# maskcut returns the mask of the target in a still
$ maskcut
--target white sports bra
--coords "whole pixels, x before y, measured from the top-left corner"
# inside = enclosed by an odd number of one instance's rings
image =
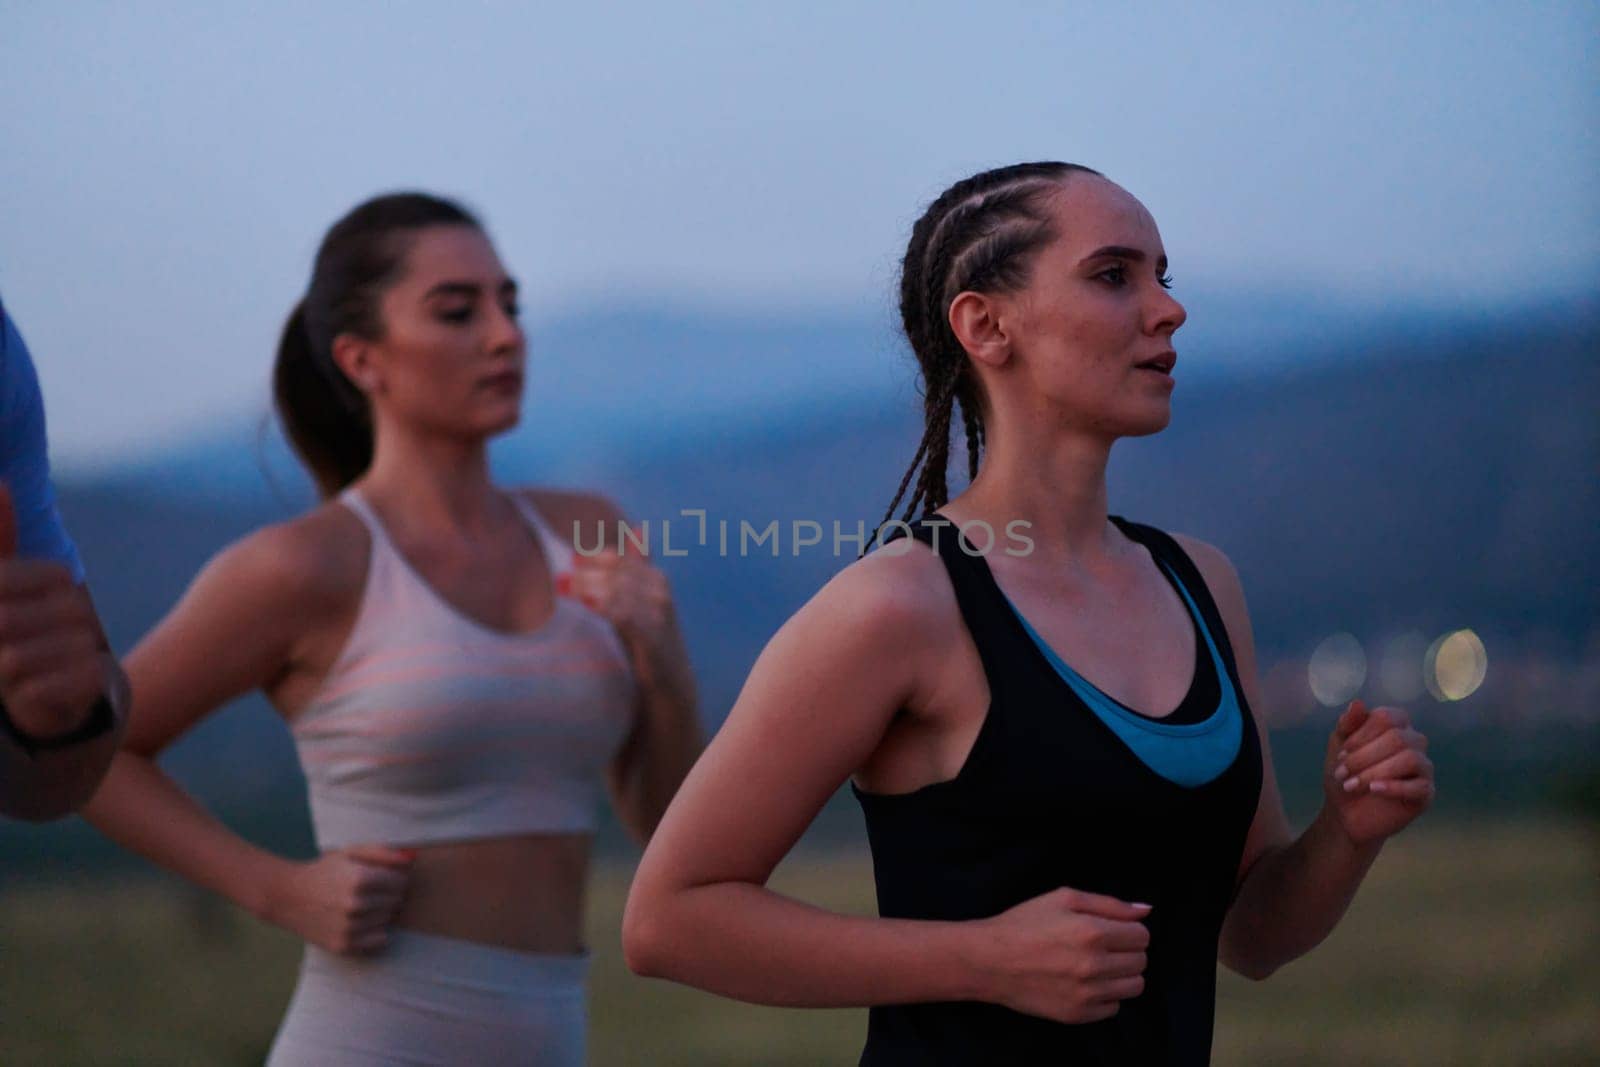
[[[361,519],[371,535],[371,554],[360,609],[347,643],[309,705],[293,720],[291,728],[307,783],[316,844],[324,851],[367,842],[399,846],[537,832],[593,832],[602,774],[631,728],[636,692],[627,655],[611,623],[573,598],[557,596],[553,615],[533,632],[500,632],[468,618],[444,601],[400,555],[371,506],[351,487],[338,499]],[[572,548],[551,533],[530,503],[513,495],[511,499],[537,537],[553,576],[571,570]]]

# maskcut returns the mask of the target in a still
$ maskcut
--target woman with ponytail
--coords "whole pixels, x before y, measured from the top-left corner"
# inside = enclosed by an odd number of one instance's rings
[[[126,661],[135,699],[126,739],[86,817],[115,840],[306,940],[299,981],[268,1060],[273,1067],[339,1067],[383,1063],[578,1065],[584,1061],[586,953],[582,935],[583,898],[598,789],[607,786],[619,820],[642,842],[649,836],[700,746],[692,677],[664,577],[637,554],[616,551],[620,516],[607,499],[585,492],[499,488],[490,481],[485,445],[519,420],[525,352],[515,289],[478,221],[456,204],[423,194],[390,194],[361,204],[332,227],[318,250],[310,286],[285,325],[274,375],[275,403],[291,441],[315,478],[324,502],[305,516],[256,532],[219,554]],[[305,773],[319,856],[300,862],[263,851],[219,824],[156,767],[159,751],[213,710],[247,690],[261,689],[289,724]],[[584,524],[606,528],[611,550],[579,557],[570,541]]]
[[[1175,335],[1186,313],[1171,296],[1160,232],[1141,203],[1093,170],[1059,162],[989,170],[950,187],[915,224],[902,265],[901,317],[924,382],[926,433],[886,518],[917,477],[897,534],[835,577],[779,631],[758,660],[730,716],[674,801],[639,866],[624,918],[624,949],[632,969],[763,1004],[871,1008],[862,1064],[1204,1064],[1210,1059],[1216,962],[1258,979],[1317,944],[1336,924],[1382,844],[1426,809],[1434,793],[1424,740],[1400,709],[1350,705],[1328,740],[1322,813],[1299,838],[1291,836],[1273,774],[1244,594],[1231,562],[1213,546],[1108,513],[1105,467],[1117,439],[1157,433],[1169,423]],[[834,915],[768,891],[765,881],[824,803],[847,780],[864,808],[881,917]],[[955,410],[960,409],[971,485],[950,500],[945,470]]]

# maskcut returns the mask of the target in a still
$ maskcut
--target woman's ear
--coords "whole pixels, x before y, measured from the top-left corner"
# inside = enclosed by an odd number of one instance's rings
[[[383,381],[369,341],[349,332],[337,335],[331,347],[331,355],[335,363],[350,381],[363,393],[369,396],[383,392]]]
[[[958,341],[973,360],[997,368],[1007,362],[1011,354],[1010,340],[1001,317],[998,301],[992,296],[971,291],[962,291],[952,302],[948,315],[948,321]]]

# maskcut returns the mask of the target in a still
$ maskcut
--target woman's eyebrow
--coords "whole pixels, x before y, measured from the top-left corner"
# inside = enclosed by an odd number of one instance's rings
[[[1080,266],[1098,258],[1117,258],[1137,263],[1145,261],[1148,257],[1142,250],[1128,246],[1109,245],[1101,247],[1080,260]],[[1165,271],[1167,264],[1167,257],[1163,255],[1156,260],[1156,267],[1158,271]]]
[[[443,281],[431,287],[425,295],[425,300],[440,295],[454,295],[475,297],[481,289],[476,283],[460,281]]]
[[[423,299],[430,299],[436,296],[445,295],[476,297],[482,288],[478,283],[466,281],[443,281],[430,288]],[[502,294],[514,294],[519,290],[516,281],[508,278],[500,283],[497,290]]]

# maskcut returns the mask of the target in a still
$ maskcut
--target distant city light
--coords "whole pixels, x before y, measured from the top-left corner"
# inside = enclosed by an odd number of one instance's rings
[[[1487,653],[1482,641],[1471,629],[1461,629],[1442,636],[1429,648],[1425,659],[1424,676],[1429,692],[1439,701],[1457,701],[1465,699],[1478,689],[1486,677],[1487,665]]]
[[[1366,678],[1367,666],[1366,656],[1359,641],[1350,633],[1337,633],[1323,640],[1311,655],[1308,665],[1308,681],[1313,694],[1322,705],[1332,707],[1346,703],[1359,692]]]
[[[1383,648],[1377,674],[1378,682],[1386,699],[1401,702],[1415,701],[1425,690],[1424,674],[1429,645],[1426,636],[1420,632],[1410,631],[1391,638]]]

